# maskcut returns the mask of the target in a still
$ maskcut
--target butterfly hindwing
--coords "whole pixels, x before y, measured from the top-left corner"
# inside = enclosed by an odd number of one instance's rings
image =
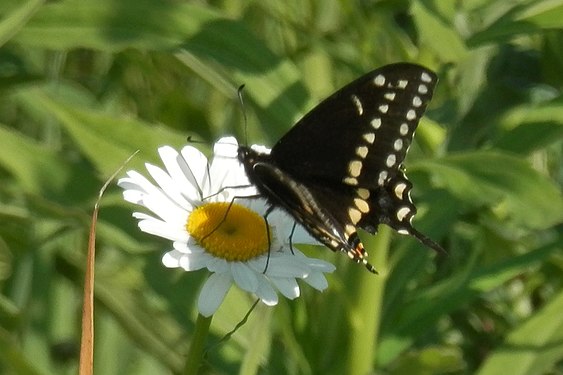
[[[250,180],[254,182],[261,193],[268,198],[270,204],[282,208],[288,213],[312,235],[318,240],[334,251],[345,251],[354,261],[364,263],[370,271],[375,272],[374,268],[365,260],[365,252],[357,234],[356,227],[362,218],[369,210],[369,204],[365,198],[366,190],[354,188],[343,184],[334,185],[318,184],[313,182],[305,183],[295,180],[289,175],[270,162],[268,155],[260,155],[250,149],[241,147],[241,152],[246,155],[247,160],[253,160],[251,169],[247,169]],[[350,207],[343,211],[344,207]]]

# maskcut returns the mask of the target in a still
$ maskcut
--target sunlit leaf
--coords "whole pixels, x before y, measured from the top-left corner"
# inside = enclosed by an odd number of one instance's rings
[[[416,166],[424,168],[434,176],[437,185],[444,187],[453,193],[461,200],[475,206],[486,205],[497,207],[500,215],[509,220],[534,228],[544,228],[563,221],[563,200],[560,190],[547,178],[534,170],[524,161],[513,156],[496,152],[486,152],[482,151],[453,155],[435,160],[427,160],[417,163]]]

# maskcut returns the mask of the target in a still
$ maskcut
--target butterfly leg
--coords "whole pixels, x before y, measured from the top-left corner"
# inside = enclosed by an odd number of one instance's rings
[[[234,196],[230,202],[221,221],[217,224],[218,225],[200,240],[202,241],[204,240],[213,234],[226,220],[229,212],[236,199],[244,199],[242,198],[249,199],[257,198],[262,197],[259,195],[254,195],[250,196]],[[268,236],[268,241],[270,241],[269,238]]]
[[[293,236],[298,222],[294,221],[291,232],[290,231],[289,241],[289,245],[291,253],[294,255],[293,246]]]
[[[271,244],[270,229],[269,224],[267,218],[269,214],[273,211],[274,207],[275,206],[269,206],[266,211],[263,217],[264,219],[266,231],[268,242],[268,253],[266,261],[266,264],[264,269],[263,272],[265,274],[269,265],[270,258]]]
[[[240,189],[249,188],[253,186],[251,184],[247,184],[245,185],[225,186],[221,188],[214,193],[205,197],[202,197],[202,201],[206,200],[210,198],[218,195],[224,191],[228,190],[229,189]],[[250,196],[238,196],[233,197],[233,201],[236,198],[257,198],[261,196],[259,195],[254,195]]]

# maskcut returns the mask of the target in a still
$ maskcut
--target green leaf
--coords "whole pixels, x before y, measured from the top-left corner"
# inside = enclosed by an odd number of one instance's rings
[[[210,8],[195,5],[154,0],[142,0],[138,1],[126,0],[118,2],[107,0],[92,2],[85,2],[77,0],[65,0],[57,2],[50,2],[41,8],[22,30],[14,37],[13,41],[29,47],[65,50],[81,47],[114,52],[127,48],[133,48],[157,50],[167,50],[179,46],[185,38],[198,32],[205,23],[222,17]]]
[[[20,349],[16,338],[9,335],[7,331],[0,329],[0,358],[2,358],[2,367],[4,370],[8,366],[18,374],[23,375],[45,375],[49,373],[44,370],[40,371],[36,368],[36,358],[26,357],[25,353]]]
[[[390,374],[402,375],[403,374],[430,375],[451,373],[462,370],[464,366],[462,353],[460,349],[449,347],[431,347],[415,352],[410,352],[406,355],[400,358],[393,366]]]
[[[549,373],[555,364],[560,361],[563,356],[563,303],[563,293],[560,292],[548,300],[550,301],[526,322],[516,328],[506,336],[504,343],[490,355],[476,374],[481,375],[490,375],[504,373],[509,369],[512,375],[542,374]]]
[[[559,0],[545,0],[541,1],[532,1],[523,6],[516,5],[505,14],[501,16],[492,24],[486,29],[473,35],[468,41],[468,45],[473,46],[477,46],[489,43],[499,42],[499,40],[511,38],[520,34],[531,34],[550,29],[561,29],[563,26],[563,3]]]
[[[526,155],[532,152],[548,146],[563,139],[563,123],[546,122],[544,123],[524,123],[511,130],[504,134],[496,140],[495,145],[497,148],[516,153],[520,153]]]
[[[502,135],[494,141],[494,145],[499,148],[509,151],[523,154],[527,154],[531,152],[547,146],[563,139],[563,104],[558,102],[554,102],[533,107],[527,106],[518,107],[503,116],[499,121],[499,125],[504,131]]]
[[[430,47],[442,61],[451,62],[456,62],[461,61],[467,56],[467,51],[464,43],[455,30],[452,25],[448,25],[444,23],[444,17],[440,14],[438,9],[439,3],[431,1],[414,1],[411,10],[419,32],[423,44]]]
[[[249,322],[249,332],[248,336],[249,341],[246,346],[246,350],[239,370],[239,374],[259,374],[261,368],[270,354],[271,349],[272,333],[270,327],[272,320],[273,311],[263,306],[258,306],[257,308],[263,311],[257,311],[258,316],[262,319],[254,319]]]
[[[258,114],[261,118],[261,122],[268,125],[268,131],[274,140],[282,135],[296,119],[299,114],[304,112],[304,104],[307,104],[309,96],[301,81],[301,76],[293,63],[275,56],[267,47],[239,23],[228,20],[215,20],[204,25],[198,33],[185,40],[182,47],[202,59],[212,59],[231,69],[232,73],[231,79],[237,85],[246,84],[246,92],[258,107]]]
[[[41,7],[45,0],[30,0],[22,4],[19,8],[8,15],[3,15],[2,21],[0,23],[0,46],[4,45],[7,41],[17,33],[40,7]]]
[[[185,136],[171,131],[163,126],[153,126],[130,117],[120,116],[78,104],[75,99],[69,99],[69,94],[74,93],[76,97],[81,94],[62,84],[61,85],[25,90],[18,93],[18,99],[27,106],[57,119],[73,139],[84,154],[96,167],[103,175],[110,175],[135,151],[139,149],[143,152],[142,157],[132,161],[131,166],[142,167],[141,162],[148,160],[157,160],[157,147],[164,145],[169,145],[177,147],[185,143]]]
[[[461,200],[473,206],[488,205],[494,207],[497,214],[504,218],[532,228],[545,228],[563,221],[563,199],[560,191],[551,180],[534,170],[524,161],[513,156],[493,151],[478,151],[456,154],[439,159],[417,162],[414,166],[424,169],[433,176],[437,185],[445,188]]]
[[[74,0],[67,0],[48,4],[14,37],[14,41],[29,48],[37,47],[61,50],[84,47],[111,52],[132,48],[155,51],[184,49],[202,59],[211,59],[233,71],[227,79],[232,82],[232,97],[236,98],[236,88],[241,84],[247,84],[247,94],[257,103],[262,122],[270,125],[268,134],[274,133],[274,137],[283,133],[303,109],[308,100],[308,95],[301,81],[301,76],[293,64],[276,56],[257,38],[245,28],[243,23],[227,19],[209,8],[191,4],[145,0],[140,1],[128,0],[119,1],[103,0],[94,3]],[[210,82],[218,82],[213,73]]]
[[[48,198],[65,201],[83,198],[87,190],[76,188],[76,183],[81,183],[91,187],[96,186],[91,175],[78,166],[72,167],[61,158],[53,151],[43,147],[33,140],[23,135],[9,129],[0,124],[0,165],[14,176],[24,192]]]
[[[156,303],[155,295],[145,282],[138,263],[132,263],[130,257],[125,258],[114,254],[110,262],[98,254],[97,258],[95,298],[97,306],[102,306],[111,316],[112,320],[117,321],[121,329],[125,330],[139,347],[156,358],[169,368],[178,371],[182,368],[183,360],[183,354],[187,346],[187,340],[180,340],[185,328],[168,314],[161,314],[163,306]],[[80,284],[83,277],[84,256],[75,252],[68,252],[58,258],[60,271],[65,277],[74,282]],[[115,337],[107,339],[106,343],[115,341]],[[106,358],[103,357],[98,360],[103,363]],[[106,353],[111,355],[116,353]]]
[[[551,243],[522,255],[513,257],[482,269],[469,270],[469,274],[459,272],[427,289],[417,291],[416,298],[402,305],[401,311],[393,323],[392,332],[384,336],[378,353],[379,363],[385,365],[394,359],[411,345],[414,341],[436,326],[439,318],[469,303],[483,293],[490,292],[533,266],[541,263],[560,249],[563,244],[563,237],[559,236]]]

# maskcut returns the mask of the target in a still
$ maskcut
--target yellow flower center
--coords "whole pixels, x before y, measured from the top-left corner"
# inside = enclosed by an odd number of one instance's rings
[[[208,252],[218,257],[231,261],[245,261],[265,253],[269,250],[269,245],[265,222],[264,218],[246,207],[235,203],[220,202],[206,204],[195,209],[189,216],[186,227],[190,235]]]

